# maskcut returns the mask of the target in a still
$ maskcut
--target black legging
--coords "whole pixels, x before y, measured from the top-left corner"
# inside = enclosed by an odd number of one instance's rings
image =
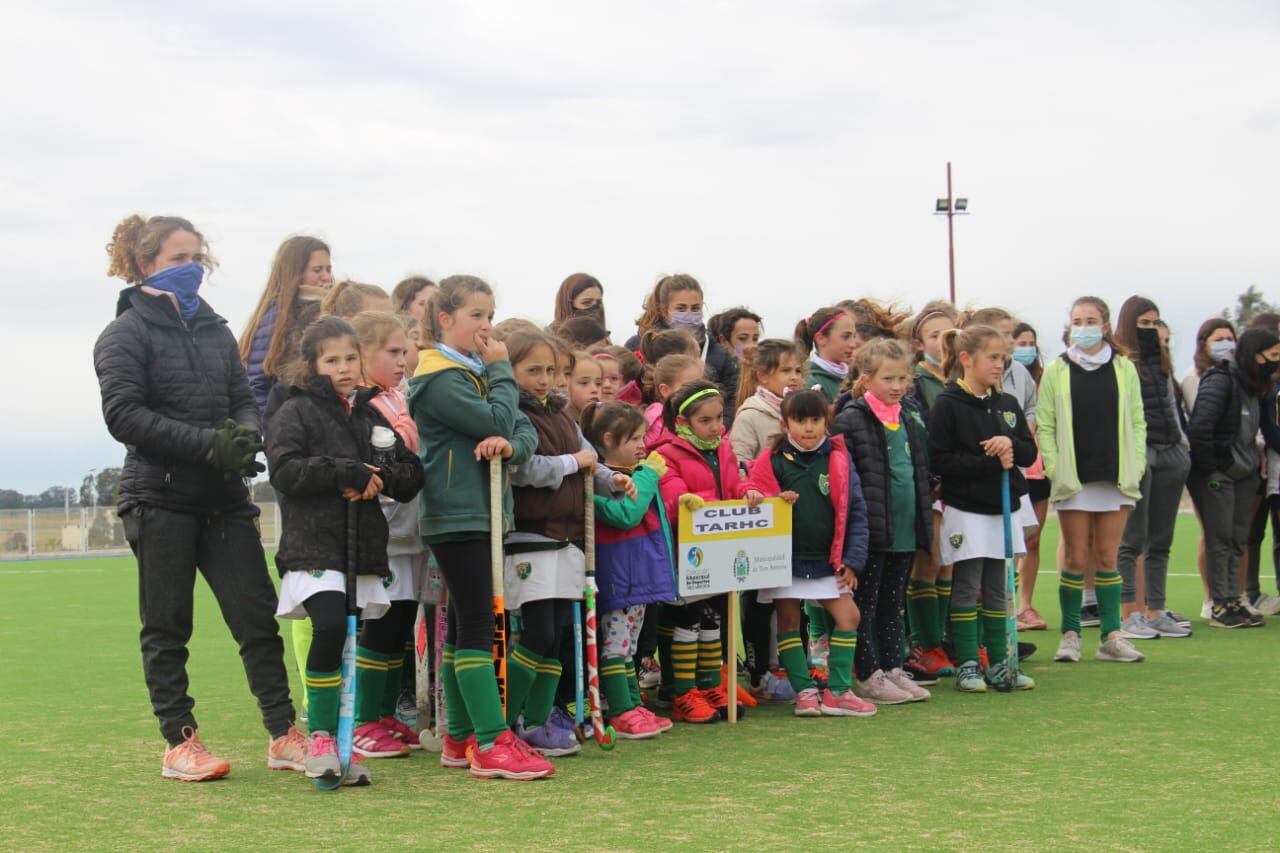
[[[545,658],[558,651],[559,641],[565,628],[572,626],[572,601],[563,599],[546,599],[522,604],[520,610],[522,629],[520,644],[530,652]]]
[[[453,542],[431,544],[431,548],[437,559],[449,593],[446,643],[456,648],[490,652],[493,646],[494,628],[489,540],[485,538]]]
[[[855,655],[855,673],[858,680],[866,680],[878,669],[886,672],[901,667],[903,660],[903,624],[902,613],[905,588],[915,556],[913,552],[894,552],[872,551],[861,574],[854,594],[860,613],[859,639]]]
[[[392,602],[387,612],[379,619],[364,621],[359,640],[360,645],[372,651],[389,655],[403,653],[406,641],[411,637],[417,610],[417,601],[402,600]]]
[[[758,590],[750,590],[743,594],[741,603],[742,607],[742,628],[746,663],[752,685],[756,687],[769,669],[771,654],[770,646],[772,631],[773,603],[758,602]]]
[[[327,591],[311,595],[303,603],[312,624],[312,641],[307,658],[307,669],[314,672],[332,672],[341,668],[341,660],[346,634],[347,598],[345,592]]]

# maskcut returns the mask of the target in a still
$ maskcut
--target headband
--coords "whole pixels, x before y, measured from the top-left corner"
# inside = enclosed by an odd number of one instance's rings
[[[720,389],[715,388],[707,388],[693,394],[681,403],[676,414],[682,415],[689,406],[701,398],[713,395],[721,395]]]
[[[820,334],[839,318],[847,314],[843,311],[839,311],[830,318],[820,327],[813,333],[813,338]],[[810,322],[812,322],[812,318],[810,318]]]
[[[912,332],[912,338],[918,336],[919,330],[923,323],[937,316],[946,316],[943,311],[934,310],[923,315],[915,322]]]

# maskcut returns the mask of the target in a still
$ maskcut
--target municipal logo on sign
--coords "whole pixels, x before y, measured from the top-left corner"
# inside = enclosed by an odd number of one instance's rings
[[[530,576],[532,572],[532,563],[527,561],[515,564],[516,573],[521,580],[527,580]]]
[[[734,575],[739,583],[744,583],[749,575],[750,569],[750,559],[744,550],[739,550],[734,560],[733,567]]]
[[[695,546],[690,548],[687,555],[689,564],[693,567],[696,568],[700,567],[703,561],[703,552],[701,548]]]

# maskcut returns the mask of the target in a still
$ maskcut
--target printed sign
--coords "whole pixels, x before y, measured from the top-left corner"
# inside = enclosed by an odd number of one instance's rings
[[[678,537],[678,592],[683,597],[698,597],[736,591],[787,586],[791,583],[792,517],[790,504],[774,497],[751,509],[743,501],[711,502],[692,512],[682,507],[679,514]]]

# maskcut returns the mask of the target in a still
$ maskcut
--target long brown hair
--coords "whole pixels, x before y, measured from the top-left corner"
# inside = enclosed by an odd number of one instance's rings
[[[1138,338],[1137,319],[1142,315],[1152,311],[1159,315],[1158,306],[1151,300],[1138,294],[1130,297],[1123,303],[1117,318],[1113,334],[1116,341],[1126,350],[1133,361],[1140,361],[1141,351]],[[1167,377],[1173,375],[1173,365],[1167,349],[1161,346],[1161,369]]]
[[[287,238],[277,249],[268,279],[258,303],[239,340],[240,360],[247,364],[255,336],[266,312],[272,305],[276,307],[275,321],[262,368],[267,375],[277,375],[284,364],[295,359],[298,353],[287,350],[290,338],[297,340],[294,326],[297,321],[300,291],[306,270],[313,252],[320,251],[330,254],[330,248],[324,241],[312,236],[298,235]]]
[[[397,283],[393,289],[391,296],[394,310],[398,312],[408,311],[410,306],[422,290],[436,286],[434,281],[424,276],[410,276]]]
[[[188,219],[174,216],[154,216],[144,220],[139,214],[132,214],[120,222],[114,229],[111,241],[105,246],[109,259],[108,276],[121,278],[128,284],[139,284],[146,278],[141,269],[141,265],[152,263],[158,256],[162,244],[173,232],[181,230],[192,234],[197,238],[201,252],[193,260],[210,270],[216,268],[218,262],[210,255],[207,241]]]
[[[598,320],[602,327],[607,328],[604,311],[603,300],[604,288],[597,278],[585,273],[575,273],[563,279],[556,296],[553,325],[561,324],[575,316],[573,305],[573,300],[584,291],[591,288],[599,288],[602,294],[601,311]]]
[[[685,291],[696,291],[702,298],[703,292],[701,285],[693,276],[681,273],[663,276],[659,278],[650,292],[645,298],[642,315],[637,319],[637,328],[640,335],[656,327],[661,323],[669,301],[672,294]]]
[[[767,376],[779,368],[784,357],[788,355],[793,357],[803,366],[806,356],[802,353],[794,342],[782,339],[764,339],[753,345],[747,346],[743,353],[737,397],[737,404],[739,411],[748,399],[756,394],[759,387],[758,374],[763,373]]]

